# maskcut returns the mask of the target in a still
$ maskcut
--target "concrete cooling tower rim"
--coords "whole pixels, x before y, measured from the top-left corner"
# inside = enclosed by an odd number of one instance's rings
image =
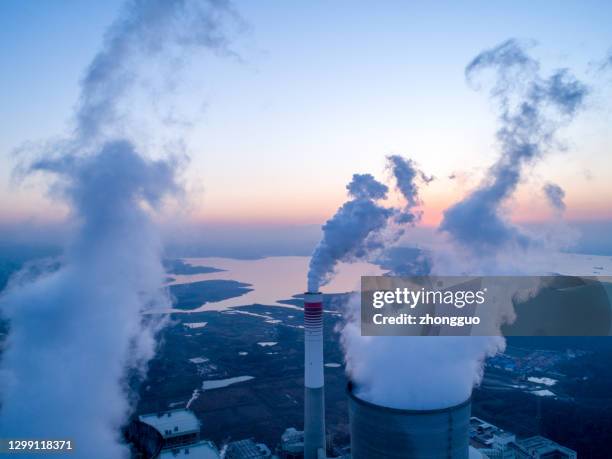
[[[349,397],[355,402],[360,405],[381,411],[385,411],[398,414],[419,415],[437,414],[454,411],[470,404],[471,402],[471,397],[459,404],[437,409],[410,409],[394,408],[366,401],[354,394],[353,390],[356,386],[352,381],[348,381],[346,390]]]

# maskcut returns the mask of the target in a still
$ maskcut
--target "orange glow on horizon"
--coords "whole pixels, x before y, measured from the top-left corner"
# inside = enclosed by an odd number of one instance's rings
[[[164,213],[159,217],[159,221],[178,219],[195,224],[232,225],[320,225],[333,216],[345,200],[344,190],[339,190],[334,196],[321,192],[306,196],[294,193],[283,196],[270,196],[260,197],[252,196],[228,197],[224,200],[208,198],[185,205],[174,201]],[[6,225],[24,224],[29,222],[36,225],[61,224],[68,215],[68,209],[63,204],[46,200],[22,199],[0,201],[0,221]],[[564,220],[603,220],[612,219],[612,208],[611,201],[601,194],[594,200],[594,194],[580,193],[568,193],[567,204]],[[528,190],[524,190],[506,204],[511,220],[517,222],[543,222],[557,217],[543,196],[538,196]],[[432,189],[424,190],[423,197],[424,205],[418,209],[424,212],[419,226],[433,227],[438,226],[442,220],[444,211],[463,197],[444,189]],[[402,205],[399,201],[392,196],[386,205]]]
[[[337,206],[327,203],[325,211],[314,203],[308,203],[311,204],[303,208],[278,208],[252,211],[248,207],[229,216],[220,209],[216,212],[204,209],[193,216],[193,221],[198,223],[217,224],[294,225],[322,224],[334,215],[337,210]],[[605,220],[612,219],[612,209],[608,202],[588,202],[570,201],[567,205],[567,209],[563,216],[564,220]],[[537,203],[521,202],[516,204],[508,216],[512,221],[525,223],[532,222],[543,222],[556,218],[554,212],[546,202]],[[448,201],[440,200],[419,208],[424,213],[418,226],[437,227],[443,219],[444,211],[459,200]]]

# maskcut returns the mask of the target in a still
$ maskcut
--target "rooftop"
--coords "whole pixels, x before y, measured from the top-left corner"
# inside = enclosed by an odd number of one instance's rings
[[[152,426],[161,433],[164,438],[172,436],[181,435],[187,433],[200,431],[200,422],[193,412],[185,409],[178,409],[159,413],[146,414],[139,416],[140,421]]]
[[[503,445],[515,441],[515,435],[502,429],[479,418],[475,417],[470,417],[470,430],[469,432],[471,444],[479,448],[488,448],[497,445]]]
[[[191,459],[220,459],[220,454],[214,444],[208,441],[203,441],[195,444],[174,449],[163,450],[159,459],[170,459],[188,457]]]

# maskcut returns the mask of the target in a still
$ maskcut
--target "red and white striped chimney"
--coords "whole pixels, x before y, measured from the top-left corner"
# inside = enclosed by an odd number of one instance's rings
[[[305,373],[304,377],[305,385],[304,432],[304,459],[317,459],[317,457],[325,457],[325,424],[323,346],[323,301],[322,294],[318,292],[306,292],[304,298],[305,359]],[[323,456],[317,456],[320,449]]]

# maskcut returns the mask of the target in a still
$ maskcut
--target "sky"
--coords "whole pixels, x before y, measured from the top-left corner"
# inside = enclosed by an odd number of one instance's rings
[[[369,172],[382,179],[389,175],[384,168],[386,154],[401,154],[414,159],[425,172],[438,178],[422,190],[425,225],[438,225],[443,210],[474,188],[497,156],[495,110],[485,92],[474,91],[465,83],[464,68],[477,53],[512,37],[533,44],[529,51],[542,62],[543,71],[566,66],[594,88],[586,110],[560,136],[565,143],[532,168],[508,207],[517,221],[540,221],[553,215],[541,189],[546,182],[558,183],[565,190],[568,220],[612,220],[612,156],[610,152],[612,109],[612,72],[601,74],[594,69],[612,47],[611,2],[529,2],[349,2],[271,2],[234,2],[243,22],[232,38],[236,56],[194,55],[179,63],[173,81],[158,80],[155,65],[147,67],[141,86],[126,103],[130,111],[141,115],[132,127],[140,145],[153,157],[180,144],[191,158],[183,173],[188,194],[179,205],[182,218],[193,224],[226,225],[321,225],[345,199],[345,187],[354,172]],[[117,15],[121,1],[93,2],[26,2],[7,0],[0,2],[0,222],[14,225],[62,221],[67,210],[47,194],[44,177],[15,180],[13,170],[25,157],[19,150],[25,144],[58,138],[70,131],[83,71],[102,43],[104,31]]]

